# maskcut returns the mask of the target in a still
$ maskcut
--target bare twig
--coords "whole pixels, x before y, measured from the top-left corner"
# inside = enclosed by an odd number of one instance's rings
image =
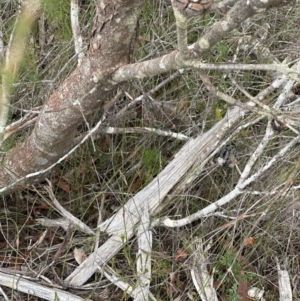
[[[213,286],[213,277],[209,273],[207,267],[207,261],[205,255],[209,248],[204,251],[203,244],[201,238],[195,238],[192,244],[194,251],[191,257],[193,261],[191,270],[190,270],[193,282],[197,292],[200,297],[202,301],[218,301],[218,300],[215,288]]]
[[[93,231],[85,224],[76,217],[69,212],[65,209],[60,204],[56,198],[53,192],[52,188],[52,184],[47,178],[48,185],[50,186],[46,186],[44,187],[45,189],[48,193],[50,198],[54,205],[54,208],[71,223],[74,227],[76,230],[76,228],[89,235],[95,235],[94,231]]]
[[[194,60],[185,61],[181,56],[180,51],[174,51],[161,57],[143,62],[121,66],[112,76],[112,80],[117,83],[136,78],[142,78],[164,73],[169,71],[189,67],[200,68],[204,65],[201,61],[201,55],[210,49],[228,35],[233,30],[237,28],[246,19],[275,4],[269,1],[255,0],[250,0],[248,1],[237,1],[234,5],[228,12],[225,17],[218,22],[203,36],[195,43],[189,47],[189,50],[193,55]],[[279,69],[286,73],[293,78],[295,77],[295,72],[284,66],[266,65],[265,66],[268,70]],[[217,66],[214,64],[210,64],[210,67]],[[284,1],[276,1],[281,3]]]
[[[141,213],[147,205],[152,215],[162,204],[161,204],[168,192],[176,185],[192,166],[195,162],[204,160],[214,147],[223,137],[227,131],[228,127],[230,127],[242,118],[241,110],[236,107],[227,113],[226,117],[207,132],[194,139],[190,139],[180,151],[176,155],[172,162],[167,165],[148,186],[138,193],[132,198],[113,216],[98,226],[101,230],[113,236],[103,244],[97,251],[97,256],[91,255],[71,274],[67,277],[66,281],[71,285],[82,285],[96,270],[95,262],[101,266],[107,263],[123,246],[123,242],[121,237],[126,237],[129,239],[134,234],[134,226],[139,222]]]
[[[158,129],[145,127],[141,128],[137,127],[127,128],[120,128],[108,127],[104,127],[99,129],[99,132],[103,133],[112,134],[130,133],[134,133],[141,134],[150,133],[161,136],[164,136],[176,139],[185,141],[191,138],[181,133],[175,133],[171,131],[166,131]]]
[[[146,207],[143,213],[142,212],[141,222],[138,228],[138,243],[139,247],[137,255],[137,277],[138,275],[137,283],[137,287],[135,290],[135,301],[143,301],[149,299],[149,291],[151,276],[151,263],[152,241],[152,233],[150,229],[149,230],[150,224],[150,219],[149,212]]]
[[[217,201],[213,203],[199,211],[189,216],[182,219],[176,220],[172,220],[166,217],[163,221],[163,224],[168,227],[180,227],[189,224],[194,221],[204,217],[208,215],[212,212],[228,203],[232,200],[239,195],[243,193],[243,189],[252,183],[258,180],[258,178],[262,175],[281,158],[296,144],[300,142],[300,134],[293,139],[283,148],[267,163],[254,174],[245,180],[238,185],[229,193]]]
[[[70,6],[71,12],[71,26],[73,35],[75,50],[75,52],[78,56],[78,65],[80,65],[83,57],[84,56],[82,43],[82,39],[79,22],[79,9],[78,0],[71,0],[71,8]]]
[[[177,37],[178,49],[181,54],[182,59],[185,60],[189,59],[189,53],[187,41],[187,32],[188,18],[183,15],[177,8],[174,4],[174,1],[177,1],[173,0],[171,1],[173,9],[176,22],[177,33]]]

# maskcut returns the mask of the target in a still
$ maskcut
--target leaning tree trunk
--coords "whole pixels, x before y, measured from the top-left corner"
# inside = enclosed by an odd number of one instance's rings
[[[18,179],[23,177],[30,173],[45,169],[50,166],[70,150],[79,125],[83,122],[84,116],[95,110],[101,108],[105,102],[111,98],[117,86],[110,83],[110,74],[120,66],[129,63],[129,59],[138,19],[144,1],[138,0],[102,0],[97,2],[92,37],[88,50],[80,65],[75,70],[52,94],[46,102],[39,116],[32,134],[26,141],[15,148],[6,157],[0,169],[0,187],[4,187]]]
[[[57,89],[47,100],[30,137],[10,152],[4,159],[0,168],[0,187],[9,188],[11,183],[18,182],[22,179],[28,178],[28,174],[40,176],[42,171],[48,168],[65,155],[72,147],[78,126],[82,123],[86,115],[95,110],[103,107],[105,101],[110,99],[120,82],[161,73],[176,69],[188,67],[201,68],[202,64],[199,59],[203,53],[225,37],[243,21],[267,8],[288,2],[283,0],[271,0],[267,1],[261,0],[237,1],[230,11],[203,36],[195,43],[189,47],[188,58],[184,57],[180,51],[174,51],[162,57],[140,63],[125,65],[129,62],[138,18],[142,7],[145,1],[98,0],[96,7],[96,13],[91,41],[86,55],[76,69]],[[5,190],[0,188],[0,193]]]

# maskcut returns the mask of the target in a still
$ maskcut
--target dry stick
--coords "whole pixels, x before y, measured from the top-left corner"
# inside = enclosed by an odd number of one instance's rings
[[[183,60],[189,59],[189,53],[187,39],[187,33],[188,19],[178,10],[174,4],[175,3],[173,2],[177,0],[173,0],[171,2],[176,22],[177,36],[177,40],[179,53],[180,53]]]
[[[208,271],[207,266],[207,260],[205,257],[205,255],[209,249],[209,245],[204,251],[202,239],[198,237],[193,239],[191,244],[194,250],[191,256],[193,262],[192,267],[190,270],[193,282],[197,292],[200,297],[202,301],[218,301],[216,290],[213,285],[213,278]]]
[[[162,136],[169,137],[184,141],[186,141],[191,138],[181,133],[175,133],[171,131],[166,131],[158,129],[145,127],[142,128],[140,127],[122,128],[108,127],[104,127],[99,129],[99,133],[114,134],[132,133],[141,134],[150,133],[155,134],[159,136]]]
[[[71,20],[71,25],[74,42],[75,50],[75,52],[78,56],[78,66],[81,64],[84,54],[83,52],[82,39],[79,22],[79,11],[78,0],[71,0],[70,10]]]
[[[60,204],[57,199],[56,199],[52,189],[52,183],[47,179],[46,179],[48,183],[49,186],[44,186],[45,189],[49,195],[50,198],[53,203],[54,204],[49,204],[53,207],[66,219],[68,220],[69,224],[74,226],[74,228],[79,230],[89,235],[95,235],[95,232],[90,229],[90,227],[89,227],[68,211],[61,205]],[[36,190],[40,196],[44,199],[46,198]],[[47,200],[45,202],[49,203]]]
[[[140,211],[148,205],[151,214],[154,214],[162,205],[164,198],[168,193],[187,173],[196,162],[202,162],[214,148],[223,137],[229,128],[244,116],[245,112],[239,108],[235,107],[227,112],[227,115],[211,129],[207,132],[187,142],[185,146],[179,151],[171,163],[168,164],[151,183],[127,202],[117,213],[99,226],[101,230],[113,236],[106,241],[97,251],[96,255],[93,254],[67,277],[66,281],[71,285],[80,286],[89,279],[98,268],[98,266],[103,266],[123,248],[123,242],[121,236],[128,239],[133,235],[134,227],[140,220]],[[258,95],[264,97],[279,87],[287,80],[283,77],[276,80],[267,88]]]
[[[279,292],[279,301],[292,301],[293,299],[292,289],[291,287],[290,278],[288,272],[289,271],[283,270],[281,269],[278,258],[276,257],[275,259],[277,267],[278,276]]]
[[[269,122],[264,136],[262,140],[254,152],[249,159],[241,175],[237,184],[237,186],[239,186],[243,184],[248,177],[252,169],[252,168],[259,157],[262,155],[263,151],[271,139],[272,138],[273,138],[275,133],[274,132],[271,126],[271,123]]]
[[[113,82],[118,83],[123,80],[140,78],[139,79],[152,76],[176,69],[191,68],[202,70],[207,70],[234,71],[252,71],[256,70],[271,71],[277,71],[298,82],[300,82],[300,77],[299,79],[300,72],[289,68],[285,63],[279,64],[221,64],[203,63],[201,59],[193,59],[185,60],[176,50],[160,58],[134,64],[130,64],[120,67],[112,76]],[[189,50],[191,54],[192,49],[190,45]],[[159,66],[154,65],[159,63]]]
[[[227,137],[217,148],[215,148],[213,152],[198,166],[193,167],[182,183],[179,184],[174,190],[171,196],[178,195],[182,191],[186,190],[188,185],[194,181],[198,176],[206,163],[225,145],[243,129],[247,127],[251,124],[254,124],[263,118],[261,116],[254,121],[244,125],[240,126],[234,130],[232,134]],[[258,100],[262,100],[269,95],[276,89],[282,86],[287,80],[285,75],[274,80],[274,82],[258,94],[256,97]],[[294,81],[289,80],[287,84],[284,87],[284,93],[281,93],[275,105],[279,107],[283,102],[286,98],[286,96],[292,87],[292,83],[294,83]],[[300,68],[297,64],[294,68]],[[159,220],[155,222],[159,225]]]
[[[150,213],[153,214],[161,204],[165,197],[174,186],[177,183],[181,180],[196,161],[200,160],[204,160],[214,147],[225,134],[229,128],[239,120],[242,116],[240,108],[234,108],[229,111],[224,119],[217,123],[214,127],[204,134],[194,139],[190,139],[185,145],[177,154],[171,163],[169,163],[149,185],[132,198],[114,215],[99,226],[100,229],[108,234],[113,236],[109,239],[98,249],[96,259],[94,253],[88,257],[86,261],[81,264],[66,280],[71,285],[82,285],[98,268],[97,263],[100,267],[109,260],[123,247],[124,243],[121,237],[128,239],[133,235],[135,226],[140,220],[141,214],[145,207],[149,207]]]
[[[59,218],[52,220],[53,219],[43,218],[36,218],[35,221],[39,224],[43,226],[48,228],[53,227],[60,227],[66,231],[67,231],[68,227],[69,229],[70,224],[69,220],[68,220],[64,218]]]
[[[242,190],[249,185],[254,182],[265,172],[272,166],[280,159],[294,146],[300,141],[300,135],[298,135],[282,149],[265,165],[261,168],[254,174],[247,179],[242,182],[238,185],[229,193],[214,203],[191,215],[182,219],[176,220],[172,220],[166,217],[163,221],[163,224],[168,227],[179,227],[187,225],[194,221],[204,217],[224,205],[228,203],[239,195],[245,192]]]
[[[191,62],[186,62],[192,67],[202,70],[209,70],[232,71],[252,71],[256,70],[267,71],[277,71],[298,82],[300,82],[300,78],[297,76],[300,72],[291,68],[286,64],[285,63],[277,64],[240,64],[236,63],[232,64],[228,64],[206,63],[202,63],[198,61],[195,61]]]
[[[31,280],[29,279],[23,279],[22,275],[14,274],[16,275],[7,274],[3,272],[0,272],[0,285],[10,288],[14,290],[47,300],[51,301],[55,300],[66,301],[85,301],[92,300],[84,298],[84,299],[77,296],[68,292],[66,292],[64,288],[55,286],[44,285],[36,283],[36,279]]]
[[[117,83],[136,78],[142,78],[156,75],[170,71],[191,66],[195,67],[199,67],[203,65],[199,59],[203,53],[208,51],[225,37],[233,30],[237,28],[246,19],[262,11],[262,9],[267,8],[271,6],[270,1],[251,0],[247,1],[242,0],[235,3],[235,4],[221,20],[215,23],[213,27],[195,43],[189,47],[189,51],[194,55],[195,61],[184,62],[179,51],[174,51],[161,57],[143,62],[121,66],[112,76],[112,80]],[[290,70],[283,65],[284,72],[290,72],[294,73],[294,71]],[[270,69],[269,65],[265,65],[265,67]],[[277,71],[279,66],[274,67]],[[258,10],[258,4],[259,2],[260,9]]]
[[[292,89],[294,85],[295,82],[293,80],[289,80],[285,85],[276,102],[274,105],[274,108],[277,109],[284,104],[284,103],[288,97],[288,95]],[[299,69],[300,67],[300,62],[298,62],[295,66],[295,68]]]
[[[140,301],[149,300],[149,294],[151,275],[151,264],[152,242],[152,233],[150,229],[150,217],[149,212],[146,206],[143,213],[142,213],[140,226],[139,224],[137,233],[138,237],[138,247],[139,247],[136,260],[137,278],[137,286],[134,292],[136,294],[134,300],[135,301]]]
[[[231,79],[232,81],[240,91],[244,94],[253,102],[257,105],[261,107],[266,112],[268,112],[273,119],[278,119],[281,123],[283,119],[284,118],[279,115],[281,114],[282,116],[282,112],[277,110],[277,109],[272,108],[265,104],[261,102],[255,97],[252,96],[241,86],[232,78]],[[285,125],[293,131],[294,133],[299,134],[298,130],[297,130],[290,125],[291,124],[286,123]],[[295,124],[299,127],[299,119],[297,122],[292,120],[287,122],[291,122]]]
[[[0,288],[0,292],[2,295],[5,301],[9,301],[9,299],[7,295],[5,293],[1,287]]]
[[[121,279],[113,269],[107,265],[104,268],[99,266],[99,268],[106,278],[113,284],[118,287],[128,295],[129,295],[133,298],[136,297],[135,289],[129,284],[122,280]],[[156,301],[156,299],[150,291],[149,292],[149,299],[143,299],[145,300],[149,300]]]
[[[236,186],[233,191],[216,202],[192,215],[188,217],[184,218],[180,220],[171,220],[167,217],[163,222],[163,224],[170,227],[177,227],[185,225],[212,212],[222,205],[227,203],[240,194],[243,193],[243,188],[250,184],[262,174],[262,170],[263,168],[251,177],[249,182],[249,178],[248,178],[254,164],[259,157],[262,153],[266,146],[274,135],[274,132],[271,127],[270,123],[269,123],[264,137],[262,141],[248,161],[244,169]],[[200,75],[210,89],[215,89],[207,78],[206,76]],[[298,135],[290,144],[290,146],[283,152],[285,153],[296,143],[299,138]],[[281,157],[282,150],[274,157]],[[268,165],[268,169],[275,161],[273,159],[269,163],[272,161],[273,163]],[[283,83],[283,80],[279,80],[279,82]]]

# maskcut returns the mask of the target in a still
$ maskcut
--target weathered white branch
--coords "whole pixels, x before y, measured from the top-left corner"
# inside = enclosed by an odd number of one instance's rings
[[[63,218],[54,219],[54,220],[46,218],[38,218],[34,220],[41,225],[48,228],[53,227],[60,227],[64,229],[66,232],[69,227],[71,223],[70,223],[69,219]]]
[[[77,268],[73,272],[65,281],[70,285],[81,285],[90,278],[100,265],[101,267],[116,254],[123,246],[122,236],[128,239],[133,235],[135,226],[140,220],[144,208],[148,207],[151,214],[155,213],[170,190],[185,176],[187,172],[196,162],[200,162],[205,159],[224,136],[230,127],[242,118],[244,112],[239,108],[235,107],[227,113],[225,117],[206,133],[188,141],[185,145],[176,155],[172,162],[168,164],[150,184],[127,202],[118,212],[99,226],[100,229],[108,234],[113,236],[99,248],[96,255],[92,254]]]
[[[163,224],[168,227],[181,227],[189,224],[198,219],[205,217],[215,210],[228,203],[232,200],[238,196],[243,193],[243,189],[252,183],[258,180],[258,178],[272,166],[290,150],[295,144],[299,143],[300,139],[300,135],[299,135],[293,139],[283,148],[266,164],[261,168],[254,174],[242,182],[238,185],[229,193],[217,201],[189,216],[182,219],[174,220],[169,219],[171,218],[166,218],[163,220]]]
[[[221,64],[209,63],[205,63],[194,61],[193,60],[191,67],[193,67],[202,70],[209,70],[232,71],[253,71],[257,70],[268,71],[276,71],[286,75],[287,76],[299,82],[300,82],[300,71],[295,70],[291,68],[286,64],[282,63],[282,64],[242,64],[238,63],[230,64]]]
[[[49,186],[44,186],[45,190],[48,192],[50,198],[54,205],[54,208],[74,226],[74,228],[79,230],[89,235],[95,235],[95,232],[90,229],[86,224],[81,221],[76,217],[65,209],[58,201],[55,196],[52,189],[52,186],[51,182],[47,179]]]
[[[194,60],[185,61],[182,55],[179,51],[174,51],[161,57],[148,61],[122,66],[112,75],[112,80],[117,83],[136,78],[142,78],[152,76],[170,71],[192,66],[196,68],[201,68],[203,65],[201,61],[201,55],[210,49],[229,34],[233,30],[237,28],[243,21],[252,16],[275,4],[278,4],[284,1],[276,1],[276,3],[270,3],[270,1],[256,0],[251,0],[247,1],[238,1],[228,12],[224,18],[214,24],[214,26],[203,36],[195,43],[189,47],[189,51],[193,54]],[[294,72],[285,66],[282,66],[282,72],[286,72],[290,76],[295,77]],[[278,66],[270,64],[263,67],[269,70],[277,69]],[[214,64],[210,64],[210,67],[217,66]]]
[[[62,287],[56,288],[58,287],[49,287],[49,284],[45,285],[39,284],[34,281],[29,281],[31,280],[24,279],[22,275],[12,274],[7,274],[0,271],[0,285],[5,286],[17,291],[25,293],[29,295],[41,298],[47,300],[51,301],[55,300],[66,301],[76,301],[91,300],[85,298],[83,299],[75,295],[65,291]],[[14,273],[16,271],[11,271]]]
[[[189,53],[187,39],[187,34],[188,18],[186,17],[179,11],[174,3],[177,0],[173,0],[171,1],[175,18],[176,22],[177,36],[178,49],[181,54],[181,55],[184,60],[189,59]]]
[[[131,133],[141,134],[144,133],[150,133],[161,136],[164,136],[176,139],[185,141],[191,138],[181,133],[175,133],[170,131],[166,131],[158,129],[145,127],[141,128],[140,127],[124,128],[107,127],[105,128],[101,128],[100,127],[99,132],[103,133],[112,134]]]
[[[0,291],[5,301],[9,301],[9,298],[8,297],[3,290],[1,286],[0,288]]]
[[[83,57],[84,56],[82,43],[82,39],[79,22],[79,9],[78,0],[71,0],[70,10],[71,20],[71,25],[74,42],[75,50],[75,52],[78,56],[78,65],[80,65]]]
[[[280,265],[277,258],[277,269],[278,275],[279,293],[279,301],[292,301],[293,299],[292,289],[291,287],[290,278],[287,270],[281,270]]]
[[[136,262],[137,268],[137,287],[135,290],[135,296],[134,301],[140,301],[149,300],[149,292],[151,277],[151,263],[152,241],[152,233],[150,229],[150,216],[146,206],[144,212],[142,213],[141,222],[138,228],[137,234],[138,236],[138,245],[139,249],[138,250]]]
[[[254,165],[263,152],[263,151],[270,141],[270,139],[274,136],[274,132],[271,126],[271,123],[269,122],[264,136],[260,143],[249,159],[241,175],[237,184],[237,186],[241,185],[248,177]]]
[[[136,298],[136,292],[132,286],[123,280],[117,275],[113,269],[108,266],[103,267],[105,268],[99,267],[100,272],[103,273],[106,278],[114,285],[118,287],[127,294],[134,298],[135,296]],[[142,299],[145,300],[149,300],[156,301],[156,299],[150,291],[149,293],[149,299]]]
[[[193,261],[191,270],[190,270],[193,282],[197,292],[200,297],[202,301],[218,301],[216,291],[213,286],[213,276],[210,276],[207,267],[207,261],[205,257],[205,253],[209,250],[204,250],[203,245],[201,238],[195,238],[192,244],[194,250],[191,256]]]

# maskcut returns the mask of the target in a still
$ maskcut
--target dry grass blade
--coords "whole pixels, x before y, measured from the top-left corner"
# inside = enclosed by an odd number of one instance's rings
[[[194,248],[191,260],[192,260],[192,266],[190,269],[191,274],[195,288],[202,301],[218,301],[218,299],[215,288],[213,286],[213,276],[210,275],[208,271],[206,255],[208,250],[204,250],[202,240],[199,238],[195,238],[193,242]]]

